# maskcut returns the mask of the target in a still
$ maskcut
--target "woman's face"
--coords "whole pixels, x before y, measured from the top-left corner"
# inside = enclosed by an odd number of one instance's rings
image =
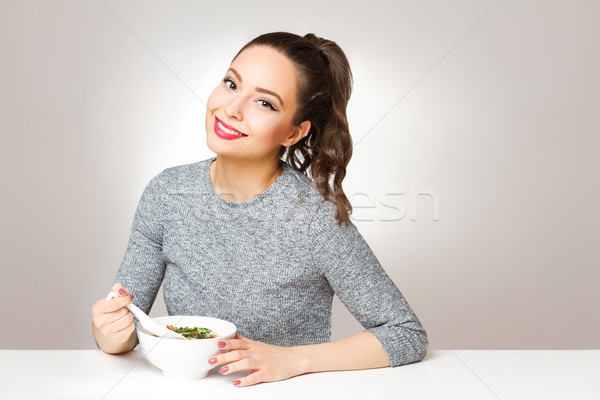
[[[241,52],[231,64],[223,79],[210,95],[207,104],[206,120],[207,144],[214,153],[239,158],[253,159],[260,158],[277,158],[281,146],[289,146],[300,140],[310,127],[310,122],[306,121],[297,127],[292,125],[292,118],[296,110],[296,70],[291,61],[285,56],[269,47],[261,46],[252,46]],[[232,130],[244,134],[242,137],[230,134]]]

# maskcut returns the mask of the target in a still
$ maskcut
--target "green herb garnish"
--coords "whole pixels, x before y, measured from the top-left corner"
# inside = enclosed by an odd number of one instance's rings
[[[182,335],[188,339],[198,339],[213,338],[218,336],[215,334],[211,334],[212,330],[207,328],[191,327],[176,327],[171,325],[167,325],[167,328]]]

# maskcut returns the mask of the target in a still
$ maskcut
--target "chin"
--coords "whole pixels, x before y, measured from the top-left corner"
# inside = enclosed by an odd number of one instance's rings
[[[217,138],[215,134],[211,132],[208,134],[206,142],[208,148],[215,154],[220,155],[231,157],[239,156],[240,154],[239,149],[233,149],[229,146],[226,145],[230,144]],[[213,137],[209,137],[212,133]]]
[[[208,149],[210,149],[213,153],[217,154],[221,154],[223,153],[222,149],[218,148],[221,146],[215,145],[215,144],[211,138],[207,136],[206,144],[207,144]]]

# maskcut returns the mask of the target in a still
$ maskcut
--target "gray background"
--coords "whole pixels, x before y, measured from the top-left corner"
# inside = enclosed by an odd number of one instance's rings
[[[95,349],[91,331],[91,305],[106,294],[126,249],[135,207],[148,180],[167,167],[194,162],[212,156],[205,143],[205,102],[241,46],[260,33],[281,30],[302,34],[311,32],[337,42],[347,53],[356,83],[348,112],[355,147],[344,188],[355,207],[352,219],[427,328],[432,349],[576,349],[600,347],[600,262],[599,101],[599,48],[598,1],[376,1],[349,3],[340,1],[268,2],[233,1],[220,5],[203,2],[113,1],[3,1],[0,6],[0,123],[1,311],[0,348],[53,349]],[[359,332],[362,328],[336,297],[334,304],[333,340]],[[151,314],[166,315],[161,292]]]

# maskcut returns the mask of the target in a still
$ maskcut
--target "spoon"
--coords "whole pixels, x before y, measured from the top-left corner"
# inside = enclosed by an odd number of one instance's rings
[[[125,305],[137,318],[141,324],[146,330],[155,335],[159,337],[165,338],[176,339],[183,339],[187,340],[187,338],[180,334],[158,324],[139,308],[132,303]],[[111,291],[106,298],[106,301],[109,301],[110,299],[118,297],[118,295]]]

